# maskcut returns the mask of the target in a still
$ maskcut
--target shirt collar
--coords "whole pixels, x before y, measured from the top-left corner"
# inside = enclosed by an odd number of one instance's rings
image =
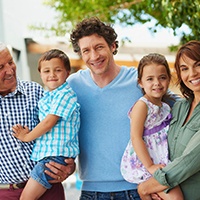
[[[20,93],[26,95],[26,92],[24,88],[22,83],[18,77],[17,80],[17,86],[15,90],[4,97],[10,97],[16,95],[18,93]]]
[[[44,95],[48,94],[48,93],[52,95],[55,93],[56,93],[66,87],[69,87],[67,82],[63,83],[62,85],[55,89],[51,91],[47,90],[44,92]]]
[[[19,92],[25,95],[26,95],[26,92],[21,81],[18,79],[17,78],[17,82],[16,93]]]

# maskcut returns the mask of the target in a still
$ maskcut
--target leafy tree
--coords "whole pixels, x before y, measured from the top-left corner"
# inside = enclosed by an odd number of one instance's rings
[[[181,34],[181,39],[180,44],[181,44],[193,39],[200,40],[200,0],[193,0],[192,2],[187,0],[126,0],[128,1],[122,0],[46,0],[44,4],[54,9],[57,13],[57,23],[50,28],[52,30],[58,35],[62,35],[66,33],[66,31],[70,31],[73,26],[79,21],[87,17],[96,16],[102,20],[106,22],[113,23],[119,23],[124,26],[133,25],[138,22],[143,24],[150,21],[155,21],[155,24],[152,26],[151,31],[156,32],[160,26],[173,29],[174,35]],[[181,28],[183,25],[188,27],[189,32],[184,32]]]

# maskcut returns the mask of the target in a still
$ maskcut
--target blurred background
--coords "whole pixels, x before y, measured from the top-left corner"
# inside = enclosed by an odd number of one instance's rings
[[[58,48],[66,52],[70,59],[72,67],[72,73],[80,69],[85,67],[80,57],[73,52],[69,39],[70,32],[77,22],[81,20],[85,17],[96,16],[108,23],[112,24],[118,34],[119,48],[118,54],[114,56],[117,64],[137,67],[138,61],[146,54],[153,52],[158,52],[166,56],[171,68],[173,74],[174,72],[173,67],[175,51],[170,51],[180,44],[184,34],[192,35],[190,27],[184,23],[178,25],[174,28],[176,22],[166,21],[162,21],[168,19],[174,10],[172,4],[167,1],[159,0],[153,1],[149,0],[143,1],[100,1],[96,0],[92,1],[85,0],[81,1],[65,0],[20,0],[16,1],[12,0],[0,0],[0,41],[4,42],[8,44],[13,53],[14,58],[17,65],[17,74],[22,79],[35,81],[42,84],[37,68],[37,63],[38,59],[42,53],[52,48]],[[170,88],[176,92],[179,92],[175,85],[175,81],[172,81]],[[178,8],[182,8],[186,1],[182,1]],[[163,3],[168,2],[167,5]],[[191,10],[192,7],[187,8]],[[147,10],[151,8],[153,10]]]
[[[17,65],[17,75],[22,79],[35,81],[42,84],[37,68],[37,63],[41,54],[50,49],[54,48],[58,48],[62,50],[69,56],[72,68],[72,74],[78,70],[86,67],[79,56],[73,52],[69,39],[69,35],[76,23],[86,17],[96,16],[107,23],[111,23],[118,34],[119,48],[118,54],[114,56],[117,64],[137,67],[138,61],[145,55],[149,53],[156,52],[165,55],[169,63],[173,77],[170,87],[174,92],[179,93],[179,89],[175,86],[176,78],[173,67],[176,49],[182,44],[192,39],[200,40],[200,11],[199,0],[193,0],[192,4],[186,0],[177,1],[159,0],[116,0],[80,0],[82,1],[66,0],[0,0],[0,41],[6,43],[10,49]],[[80,189],[82,183],[78,176],[78,168],[75,173],[63,182],[67,200],[76,200],[80,194]]]

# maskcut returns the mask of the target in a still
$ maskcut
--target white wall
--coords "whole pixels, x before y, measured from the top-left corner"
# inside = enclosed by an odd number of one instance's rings
[[[22,22],[18,16],[19,8],[23,6],[22,2],[19,0],[18,1],[12,0],[0,0],[0,28],[1,26],[0,35],[0,41],[3,42],[9,46],[9,48],[14,49],[13,56],[14,59],[17,66],[17,74],[20,78],[21,79],[26,80],[30,80],[30,72],[29,68],[27,64],[27,60],[26,49],[23,34],[24,29],[23,28],[24,26]],[[29,17],[27,16],[23,16],[27,18]]]

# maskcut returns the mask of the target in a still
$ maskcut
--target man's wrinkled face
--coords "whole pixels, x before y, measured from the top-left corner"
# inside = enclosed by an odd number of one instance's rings
[[[10,53],[8,49],[7,48],[1,51],[0,52],[0,95],[4,96],[11,92],[13,92],[15,89],[17,84],[16,71],[16,66]]]

